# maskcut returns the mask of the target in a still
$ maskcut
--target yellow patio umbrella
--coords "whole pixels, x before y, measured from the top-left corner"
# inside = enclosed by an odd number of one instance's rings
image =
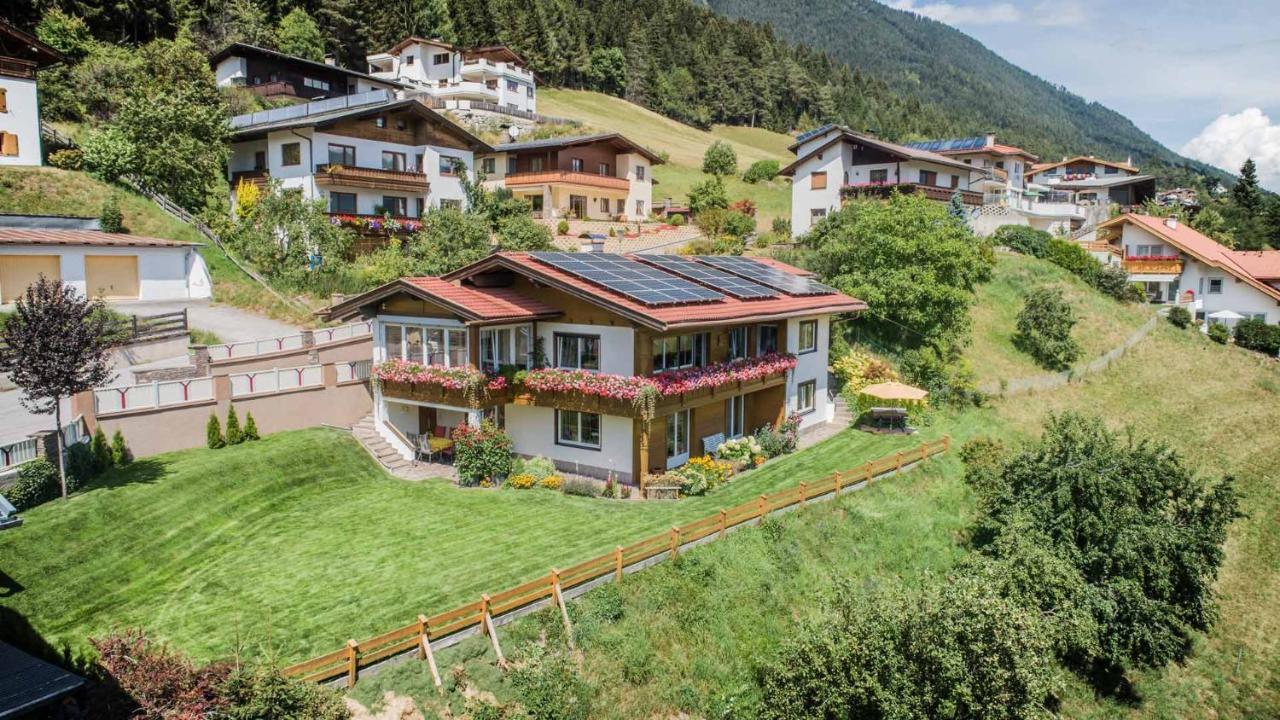
[[[861,390],[860,394],[873,401],[888,401],[905,404],[926,403],[929,393],[925,390],[894,381],[890,381],[867,386]]]

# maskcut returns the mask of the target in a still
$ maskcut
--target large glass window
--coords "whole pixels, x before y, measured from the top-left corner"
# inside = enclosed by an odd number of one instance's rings
[[[405,330],[405,334],[404,359],[416,363],[423,363],[425,359],[423,341],[423,328],[415,326],[408,326]]]
[[[599,336],[564,334],[556,333],[555,338],[555,365],[560,368],[600,370],[600,340]]]
[[[356,166],[356,149],[354,146],[335,144],[329,144],[328,149],[329,165],[341,165],[351,167]]]
[[[497,372],[504,365],[513,365],[513,357],[512,330],[508,328],[482,330],[480,334],[480,357],[481,369],[490,372]]]
[[[728,333],[728,359],[730,360],[746,358],[748,354],[747,345],[747,329],[745,326],[730,329]]]
[[[348,213],[353,214],[357,212],[357,195],[353,193],[329,192],[329,211],[335,213]]]
[[[686,409],[676,412],[667,418],[666,437],[666,452],[668,469],[686,463],[689,457],[690,411]]]
[[[440,155],[439,158],[439,173],[442,175],[455,175],[455,163],[459,163],[460,159],[454,156]]]
[[[874,169],[870,171],[870,182],[875,183],[886,183],[888,179],[887,169]]]
[[[425,328],[426,358],[428,365],[443,366],[447,365],[447,350],[445,344],[444,330],[441,328],[433,328]]]
[[[804,320],[799,322],[798,353],[807,353],[816,351],[817,347],[817,320]]]
[[[726,402],[726,436],[732,438],[740,437],[744,434],[745,420],[745,395],[740,395],[729,398]]]
[[[382,151],[382,169],[394,171],[404,171],[406,168],[406,154],[401,152]]]
[[[776,325],[760,325],[757,329],[757,353],[762,354],[774,352],[778,351],[778,329]]]
[[[601,423],[601,416],[597,414],[576,411],[556,410],[557,444],[568,445],[593,449],[600,449],[601,445],[600,427]]]
[[[693,334],[653,339],[653,371],[657,372],[703,365],[706,364],[707,344],[707,333]]]
[[[401,359],[413,362],[439,366],[460,367],[468,365],[467,337],[464,329],[392,323],[387,323],[382,326],[387,359]]]
[[[281,166],[295,166],[301,164],[301,160],[300,143],[296,142],[281,144]]]
[[[447,331],[447,337],[446,341],[448,350],[449,366],[454,367],[465,367],[468,363],[466,331],[461,329],[451,329]]]

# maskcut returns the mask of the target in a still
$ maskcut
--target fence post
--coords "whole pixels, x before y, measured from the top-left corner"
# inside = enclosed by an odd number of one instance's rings
[[[425,615],[419,614],[418,619],[420,630],[420,640],[419,657],[427,660],[432,677],[438,694],[443,694],[443,689],[441,680],[430,643],[429,632],[427,625],[427,619]]]
[[[678,549],[680,532],[678,527],[673,525],[670,531],[670,557],[674,560],[678,555]]]
[[[159,385],[159,381],[153,379],[152,383],[154,407],[158,408],[161,406],[161,402]]]
[[[921,456],[921,462],[929,460],[928,446],[928,442],[923,442],[920,448]]]
[[[943,436],[943,446],[944,452],[950,451],[951,439],[949,434]]]
[[[840,471],[835,471],[834,476],[834,489],[833,496],[838,497],[841,491],[841,480],[842,480]]]
[[[568,645],[571,650],[576,650],[576,644],[574,639],[572,626],[569,618],[561,589],[558,569],[552,568],[550,576],[552,591],[554,599],[558,606],[561,614]]]
[[[499,644],[495,629],[493,625],[490,613],[491,602],[488,594],[482,594],[482,617],[481,619],[484,633],[488,635],[493,649],[497,658],[499,667],[504,670],[507,668],[507,664]]]
[[[761,494],[758,501],[758,516],[760,520],[760,524],[762,524],[765,517],[767,505],[767,495]]]
[[[347,646],[348,673],[348,688],[353,687],[357,681],[358,677],[358,643],[353,639],[349,639]]]
[[[903,455],[902,451],[898,451],[895,456],[895,470],[896,472],[901,470],[903,461]]]
[[[623,549],[621,545],[615,547],[615,580],[620,583],[623,577]]]
[[[719,510],[718,533],[720,540],[725,537],[727,528],[726,523],[727,511],[723,509]]]
[[[870,461],[864,464],[865,483],[869,486],[873,483],[874,479],[874,475],[872,471],[873,465]]]
[[[799,482],[799,504],[802,508],[806,503],[806,494],[807,484],[804,482]]]

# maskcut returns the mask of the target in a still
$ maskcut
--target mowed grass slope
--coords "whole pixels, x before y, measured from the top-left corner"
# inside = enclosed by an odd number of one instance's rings
[[[1103,295],[1069,272],[1047,261],[1010,253],[998,253],[992,281],[980,287],[972,314],[972,342],[966,352],[980,383],[1043,375],[1049,372],[1041,367],[1027,354],[1016,348],[1013,343],[1017,317],[1030,293],[1039,288],[1059,288],[1068,302],[1076,310],[1077,322],[1072,334],[1083,350],[1077,366],[1082,366],[1119,345],[1154,314],[1154,309],[1140,304],[1123,304]]]
[[[281,302],[238,269],[215,247],[207,246],[203,237],[192,227],[172,217],[148,199],[125,187],[109,185],[85,173],[46,167],[14,167],[0,169],[0,213],[60,215],[98,217],[106,198],[114,193],[119,203],[125,229],[129,234],[200,244],[199,251],[210,271],[214,284],[214,299],[300,325],[315,325],[314,317]]]
[[[148,458],[108,475],[103,483],[64,501],[50,503],[25,513],[25,526],[0,534],[0,567],[18,590],[3,600],[52,642],[77,645],[114,627],[141,626],[201,660],[230,656],[242,641],[251,655],[270,650],[288,663],[335,649],[349,638],[366,638],[411,622],[420,613],[432,614],[564,567],[768,492],[851,467],[918,443],[924,438],[878,437],[846,432],[807,452],[792,455],[741,476],[711,495],[676,503],[615,502],[537,490],[462,490],[443,480],[412,483],[387,476],[347,434],[320,428],[271,436],[259,442],[217,450],[193,450]]]
[[[653,151],[667,153],[669,163],[653,168],[658,183],[654,188],[653,203],[658,206],[666,196],[683,206],[692,187],[708,177],[701,172],[702,159],[706,149],[717,139],[725,140],[735,148],[739,163],[739,175],[725,179],[730,201],[745,198],[756,202],[758,226],[767,231],[773,218],[790,216],[790,182],[780,177],[769,183],[748,184],[741,181],[741,175],[755,160],[774,159],[784,166],[795,158],[786,148],[794,140],[790,136],[758,128],[718,126],[707,132],[681,123],[616,97],[594,92],[546,88],[539,91],[539,113],[582,121],[588,132],[618,132]]]

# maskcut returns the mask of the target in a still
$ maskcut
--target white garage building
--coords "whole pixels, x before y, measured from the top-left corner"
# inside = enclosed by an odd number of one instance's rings
[[[211,280],[206,266],[195,245],[168,240],[90,230],[0,227],[0,302],[12,303],[41,275],[58,278],[84,295],[111,300],[169,300],[210,298]]]

